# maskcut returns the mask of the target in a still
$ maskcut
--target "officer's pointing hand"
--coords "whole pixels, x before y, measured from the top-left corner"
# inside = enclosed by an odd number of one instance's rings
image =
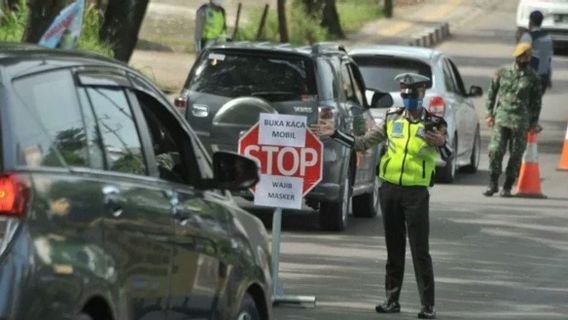
[[[323,136],[327,137],[333,135],[335,131],[335,123],[333,119],[320,119],[318,124],[317,124],[310,126],[310,128],[315,134],[319,136]]]
[[[425,139],[428,144],[434,146],[443,146],[445,143],[445,136],[443,132],[439,131],[435,128],[431,131],[427,131],[425,135]]]

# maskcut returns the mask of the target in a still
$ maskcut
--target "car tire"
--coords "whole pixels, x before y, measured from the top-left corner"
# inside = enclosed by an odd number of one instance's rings
[[[347,225],[347,217],[349,213],[352,192],[351,183],[351,172],[348,173],[344,179],[340,200],[335,202],[322,202],[320,206],[319,221],[321,229],[328,231],[343,231]]]
[[[451,183],[455,180],[455,176],[457,169],[457,164],[456,159],[458,152],[458,138],[457,134],[455,134],[452,148],[453,152],[453,156],[447,161],[445,166],[436,171],[436,176],[435,174],[436,181],[446,183]]]
[[[251,295],[247,293],[245,293],[241,302],[237,316],[235,320],[260,320],[260,315],[255,302]]]
[[[353,197],[352,202],[353,217],[372,218],[376,216],[380,210],[379,205],[379,192],[378,190],[379,186],[379,182],[378,177],[375,177],[373,189],[370,193],[366,193],[358,196]]]
[[[479,125],[476,130],[472,152],[470,159],[470,163],[466,166],[462,168],[463,172],[470,173],[475,173],[477,172],[480,160],[481,152],[481,141]]]

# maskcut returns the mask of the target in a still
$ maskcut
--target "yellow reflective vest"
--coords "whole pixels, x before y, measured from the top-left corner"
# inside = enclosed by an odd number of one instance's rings
[[[428,145],[424,139],[425,133],[424,125],[422,121],[412,122],[404,116],[402,110],[398,110],[392,113],[388,113],[386,117],[385,128],[387,139],[386,153],[382,156],[378,170],[380,179],[396,185],[407,186],[430,186],[435,169],[435,165],[438,155],[438,151],[436,147]],[[436,116],[426,114],[426,117],[434,117]]]
[[[202,38],[208,40],[212,40],[224,35],[225,29],[225,14],[223,9],[210,5],[207,9],[202,34]]]

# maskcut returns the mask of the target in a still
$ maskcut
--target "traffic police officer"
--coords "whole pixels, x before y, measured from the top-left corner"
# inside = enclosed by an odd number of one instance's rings
[[[532,68],[528,67],[531,60],[531,45],[527,43],[519,43],[514,50],[515,64],[499,69],[494,76],[489,87],[486,108],[487,114],[486,121],[489,128],[493,128],[493,134],[489,146],[489,163],[490,179],[489,186],[483,194],[487,196],[491,196],[498,191],[498,182],[502,168],[502,161],[509,143],[510,156],[505,174],[506,178],[500,195],[504,197],[510,197],[512,187],[518,175],[527,141],[528,130],[539,130],[538,121],[541,108],[541,82],[538,76]]]
[[[199,52],[215,41],[222,41],[226,36],[226,15],[223,6],[223,0],[210,0],[210,3],[202,5],[198,10],[196,16],[196,20],[194,38],[196,48],[196,52]]]
[[[386,140],[386,152],[382,157],[378,168],[379,178],[383,181],[380,190],[380,203],[382,212],[387,252],[386,275],[385,279],[386,301],[375,308],[378,313],[400,313],[399,298],[402,286],[405,260],[406,234],[408,234],[417,283],[422,306],[418,318],[435,319],[434,302],[434,280],[432,262],[429,250],[429,193],[428,188],[432,183],[439,147],[445,146],[447,125],[443,118],[432,115],[421,106],[430,78],[417,74],[405,73],[396,76],[395,80],[399,81],[404,107],[389,109],[386,115],[385,122],[361,137],[353,137],[335,129],[335,124],[330,121],[322,121],[315,130],[319,135],[328,136],[350,146],[356,151],[362,151],[372,147]]]

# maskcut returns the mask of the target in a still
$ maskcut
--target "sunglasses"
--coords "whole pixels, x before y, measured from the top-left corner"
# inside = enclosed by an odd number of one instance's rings
[[[408,98],[412,99],[416,99],[421,97],[423,96],[425,92],[425,88],[402,88],[401,91],[401,97],[404,99]]]

